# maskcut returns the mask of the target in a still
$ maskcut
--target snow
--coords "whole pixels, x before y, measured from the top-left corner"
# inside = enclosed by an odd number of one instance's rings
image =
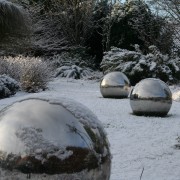
[[[172,97],[174,101],[180,101],[180,87],[174,86],[176,87],[171,87],[171,88],[173,92]]]
[[[132,111],[130,106],[129,99],[111,99],[103,98],[100,92],[100,82],[94,81],[89,81],[57,78],[49,83],[49,88],[47,91],[33,94],[33,97],[39,97],[39,96],[55,98],[57,99],[61,97],[70,98],[81,103],[90,109],[98,118],[102,122],[111,146],[112,160],[111,180],[139,180],[142,173],[142,180],[179,180],[180,174],[179,168],[180,166],[180,150],[174,148],[174,145],[178,143],[177,139],[180,134],[180,113],[179,109],[180,105],[180,87],[170,87],[173,92],[173,96],[174,100],[170,111],[167,117],[162,118],[158,117],[152,117],[136,116],[132,114]],[[0,109],[1,109],[15,101],[28,97],[32,97],[32,94],[20,92],[13,97],[0,100]]]

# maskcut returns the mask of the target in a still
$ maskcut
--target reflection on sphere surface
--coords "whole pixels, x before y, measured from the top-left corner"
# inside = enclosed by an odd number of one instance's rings
[[[130,83],[128,77],[127,79],[126,75],[121,72],[112,72],[107,74],[106,74],[102,80],[100,84],[100,89],[101,93],[104,98],[127,98],[129,94],[130,87]]]
[[[93,113],[89,109],[78,103],[64,98],[58,100],[43,98],[31,98],[22,100],[11,105],[0,111],[0,176],[7,179],[11,180],[13,176],[19,180],[23,180],[27,178],[31,178],[37,180],[42,178],[46,180],[77,179],[81,179],[88,180],[92,179],[96,180],[103,179],[108,180],[110,176],[111,162],[111,158],[108,140],[101,124]]]
[[[136,84],[136,85],[132,90],[130,94],[130,104],[134,114],[141,115],[159,116],[163,116],[167,115],[171,107],[172,103],[172,94],[168,86],[162,81],[158,79],[152,78],[148,78],[146,79],[145,79]]]

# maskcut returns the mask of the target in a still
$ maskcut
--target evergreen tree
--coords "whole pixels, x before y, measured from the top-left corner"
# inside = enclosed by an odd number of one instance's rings
[[[166,28],[168,23],[162,18],[154,15],[149,8],[145,2],[141,0],[127,0],[123,5],[121,4],[114,6],[112,11],[114,16],[110,18],[114,21],[111,30],[110,46],[114,46],[119,47],[125,49],[134,50],[133,46],[136,44],[139,44],[141,49],[144,53],[148,53],[148,47],[153,44],[157,46],[162,52],[166,53],[170,53],[169,51],[171,48],[173,44],[172,37],[171,38],[172,32],[170,28]],[[162,39],[164,38],[167,37],[165,43],[163,43]]]

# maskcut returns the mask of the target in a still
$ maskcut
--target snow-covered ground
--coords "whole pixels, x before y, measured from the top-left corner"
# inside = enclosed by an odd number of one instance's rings
[[[130,106],[129,99],[109,99],[101,97],[99,86],[100,82],[91,81],[59,79],[55,79],[54,81],[50,82],[48,91],[34,94],[29,94],[20,92],[10,98],[0,100],[0,109],[13,102],[25,97],[32,96],[37,96],[52,97],[56,98],[61,97],[65,97],[73,99],[88,107],[98,118],[102,122],[111,145],[112,163],[111,180],[180,180],[180,150],[174,148],[174,145],[178,143],[176,139],[180,134],[180,88],[175,87],[171,87],[172,91],[177,92],[172,95],[177,100],[173,102],[170,112],[167,117],[162,118],[156,117],[150,117],[136,116],[132,114],[132,111]]]

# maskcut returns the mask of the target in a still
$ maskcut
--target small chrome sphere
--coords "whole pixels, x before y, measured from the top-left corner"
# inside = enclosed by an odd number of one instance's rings
[[[130,88],[130,83],[126,75],[121,72],[111,72],[104,76],[104,77],[100,84],[100,89],[101,93],[104,98],[127,98],[129,94]]]
[[[103,179],[107,180],[110,178],[111,158],[108,140],[100,122],[98,121],[96,116],[88,109],[79,103],[63,98],[58,100],[42,98],[28,98],[15,103],[0,111],[0,179],[5,179],[10,180],[14,179],[23,180],[27,178],[35,180],[43,179],[44,180],[60,180],[69,179],[98,180]]]
[[[167,115],[171,107],[172,103],[172,94],[168,86],[162,81],[158,79],[152,78],[148,78],[139,82],[132,90],[130,94],[130,104],[134,114],[139,115],[158,116],[163,116]]]

